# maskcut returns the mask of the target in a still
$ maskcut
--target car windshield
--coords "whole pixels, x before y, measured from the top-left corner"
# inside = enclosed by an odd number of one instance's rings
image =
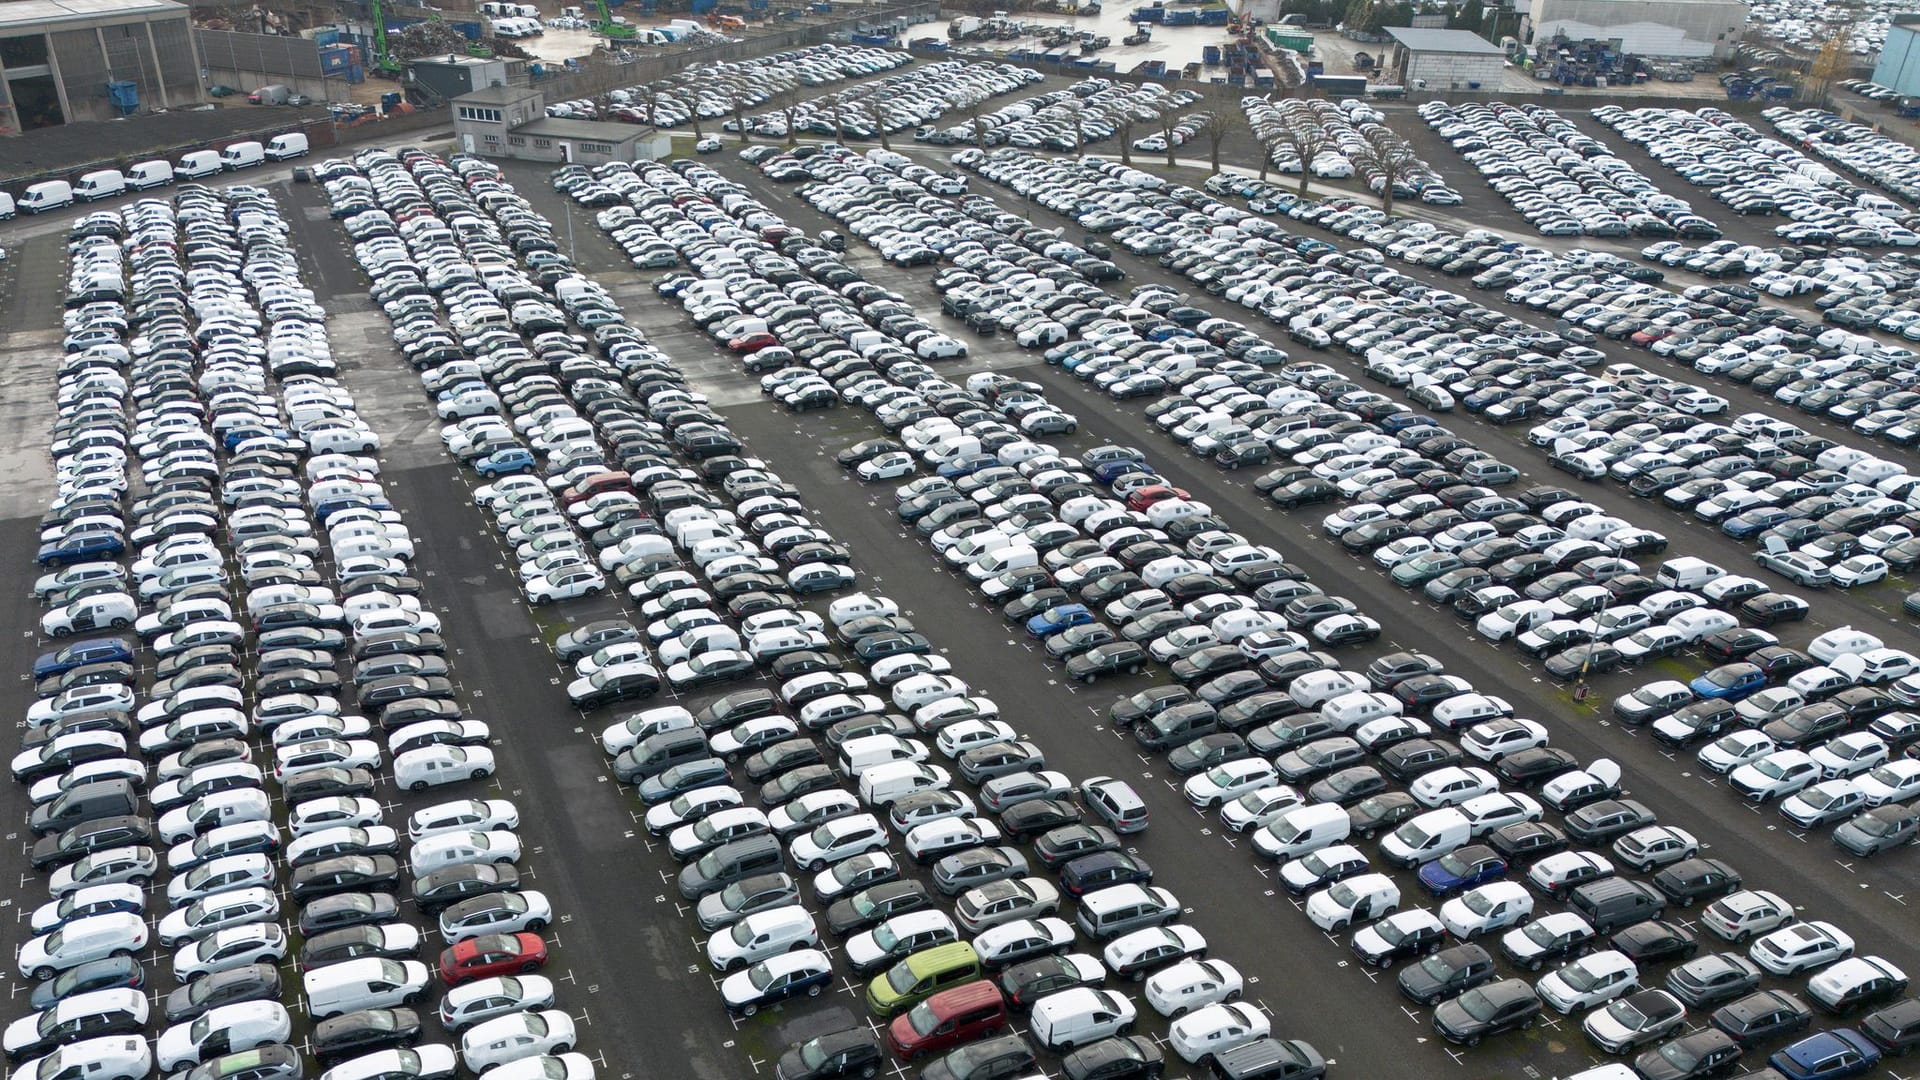
[[[1568,987],[1577,992],[1584,992],[1593,988],[1598,983],[1599,978],[1592,970],[1581,964],[1575,964],[1563,970],[1561,977]]]
[[[884,952],[891,952],[899,943],[898,933],[893,927],[887,924],[882,924],[873,931],[872,935],[874,944]]]
[[[1474,871],[1474,866],[1463,859],[1456,853],[1450,853],[1440,859],[1440,867],[1448,873],[1457,876],[1468,876]]]
[[[816,1039],[803,1044],[799,1050],[799,1055],[803,1064],[810,1070],[816,1070],[825,1064],[829,1056],[827,1049],[820,1040]]]
[[[1343,882],[1332,887],[1329,895],[1333,902],[1344,908],[1353,906],[1359,900],[1359,895],[1349,883]]]
[[[1615,1020],[1630,1030],[1639,1028],[1647,1022],[1647,1017],[1629,1000],[1621,1000],[1609,1007],[1608,1012]]]
[[[1496,1011],[1496,1006],[1485,994],[1478,990],[1471,990],[1457,998],[1459,1006],[1473,1018],[1483,1022],[1489,1020]]]
[[[1487,915],[1499,902],[1489,892],[1475,891],[1466,895],[1463,899],[1464,906],[1470,911],[1478,915]]]
[[[1427,845],[1429,838],[1425,831],[1416,825],[1410,824],[1402,827],[1401,831],[1397,834],[1408,848],[1416,851],[1422,849]]]
[[[1700,1061],[1700,1055],[1687,1045],[1685,1040],[1676,1040],[1667,1044],[1659,1049],[1660,1056],[1674,1066],[1681,1075],[1688,1075]]]
[[[917,984],[919,980],[907,962],[903,961],[889,970],[886,977],[889,986],[896,994],[904,994],[912,990]]]
[[[908,1013],[908,1023],[915,1033],[923,1037],[933,1033],[943,1021],[938,1012],[933,1009],[930,1002],[923,1002]]]
[[[1770,760],[1763,760],[1755,764],[1755,769],[1763,775],[1771,779],[1779,779],[1785,776],[1787,771],[1784,765],[1776,761]]]
[[[765,990],[776,977],[775,973],[764,963],[753,965],[748,974],[748,980],[756,989]]]
[[[1389,944],[1396,945],[1408,939],[1410,932],[1409,928],[1402,925],[1391,918],[1375,923],[1374,929],[1381,939]]]

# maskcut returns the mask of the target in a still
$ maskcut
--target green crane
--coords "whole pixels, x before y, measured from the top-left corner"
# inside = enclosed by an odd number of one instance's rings
[[[611,14],[606,0],[594,0],[601,20],[593,26],[592,30],[612,40],[623,40],[632,39],[637,36],[637,28],[623,23],[616,22]]]
[[[369,71],[376,76],[398,79],[404,71],[401,62],[389,54],[386,30],[380,0],[369,0],[370,14],[372,25],[373,54],[369,59]]]

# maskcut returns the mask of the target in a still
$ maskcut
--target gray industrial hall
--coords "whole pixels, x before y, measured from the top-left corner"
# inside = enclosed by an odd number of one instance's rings
[[[89,120],[105,120],[163,108],[176,108],[201,102],[204,96],[188,6],[168,0],[17,0],[0,4],[0,134]]]

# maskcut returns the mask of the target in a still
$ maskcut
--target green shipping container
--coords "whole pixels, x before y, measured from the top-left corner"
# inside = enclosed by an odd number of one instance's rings
[[[1270,43],[1276,48],[1287,49],[1304,55],[1311,51],[1313,39],[1310,35],[1284,33],[1275,28],[1268,28],[1265,32]]]

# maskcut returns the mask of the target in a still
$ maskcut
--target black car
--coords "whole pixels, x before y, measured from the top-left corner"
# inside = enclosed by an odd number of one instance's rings
[[[331,766],[301,772],[282,781],[282,794],[287,806],[307,800],[328,797],[358,797],[371,795],[374,788],[374,778],[368,769]]]
[[[826,913],[830,931],[841,937],[867,929],[892,916],[929,907],[933,901],[924,884],[914,880],[899,880],[876,885],[834,902]]]
[[[1495,763],[1494,770],[1505,783],[1524,790],[1534,788],[1563,773],[1581,767],[1578,758],[1563,749],[1543,746],[1524,749],[1504,756]]]
[[[1076,897],[1101,889],[1123,884],[1149,885],[1153,879],[1153,869],[1145,861],[1129,853],[1117,851],[1104,851],[1080,856],[1066,863],[1060,870],[1061,886],[1067,893]]]
[[[1493,958],[1483,947],[1473,944],[1461,944],[1432,955],[1401,970],[1397,980],[1401,993],[1417,1003],[1427,1005],[1453,997],[1488,981],[1496,974]]]
[[[1743,882],[1741,876],[1725,861],[1715,858],[1690,858],[1666,867],[1654,875],[1653,884],[1680,907],[1692,906],[1696,901],[1713,899],[1739,888]]]
[[[1358,765],[1339,770],[1314,783],[1306,793],[1308,802],[1331,802],[1346,808],[1389,790],[1388,778],[1371,765]]]
[[[1524,865],[1569,847],[1569,838],[1554,825],[1536,822],[1517,822],[1501,827],[1488,836],[1487,844],[1509,861],[1510,865]]]
[[[883,1063],[880,1046],[868,1028],[862,1026],[825,1033],[794,1045],[781,1055],[776,1066],[775,1080],[831,1080],[835,1078],[873,1075]]]
[[[1655,815],[1641,803],[1633,800],[1604,799],[1581,807],[1566,816],[1566,831],[1571,837],[1582,842],[1592,844],[1608,841],[1633,830],[1655,823]]]
[[[345,855],[294,868],[291,879],[292,898],[299,903],[343,892],[365,890],[390,891],[398,887],[400,870],[397,860],[387,855]]]
[[[1122,848],[1117,834],[1105,826],[1077,824],[1057,828],[1039,837],[1034,843],[1034,852],[1044,866],[1051,870],[1057,870],[1078,858],[1098,852],[1118,851]]]
[[[397,902],[393,894],[384,892],[360,892],[356,891],[325,896],[307,903],[300,911],[297,928],[301,936],[309,938],[330,930],[389,922],[397,918]]]
[[[1612,935],[1611,946],[1643,966],[1676,959],[1689,959],[1699,950],[1699,941],[1693,932],[1679,925],[1662,920],[1655,919],[1633,924]]]
[[[440,911],[462,900],[485,894],[517,890],[520,885],[520,876],[514,865],[503,863],[491,863],[447,867],[415,879],[412,884],[412,896],[424,913],[437,916]]]
[[[1183,686],[1167,685],[1153,687],[1130,696],[1119,699],[1108,710],[1108,721],[1116,727],[1125,728],[1144,720],[1150,719],[1166,709],[1179,705],[1188,704],[1197,700],[1192,691]]]
[[[319,1022],[313,1031],[313,1052],[323,1065],[393,1047],[411,1045],[419,1041],[424,1031],[418,1014],[407,1008],[376,1008],[352,1012]]]
[[[1706,1008],[1747,995],[1758,988],[1763,973],[1741,953],[1725,952],[1696,957],[1670,971],[1665,980],[1666,989],[1692,1008]]]
[[[1698,1080],[1727,1074],[1736,1064],[1743,1052],[1741,1045],[1726,1033],[1712,1028],[1678,1037],[1636,1056],[1633,1062],[1634,1071],[1647,1080]]]
[[[1434,1030],[1449,1041],[1469,1046],[1478,1045],[1484,1037],[1514,1030],[1524,1030],[1533,1026],[1543,1007],[1541,999],[1529,983],[1521,979],[1507,979],[1474,988],[1440,1004],[1436,1009],[1432,1022]]]
[[[1463,754],[1458,746],[1445,740],[1418,738],[1393,745],[1380,754],[1381,767],[1392,777],[1402,782],[1408,782],[1429,771],[1460,763]]]
[[[1386,791],[1367,798],[1348,809],[1351,833],[1364,839],[1369,839],[1378,834],[1390,830],[1426,809],[1408,793],[1399,791]]]
[[[1904,1055],[1920,1043],[1920,998],[1907,998],[1864,1017],[1856,1026],[1865,1035],[1890,1056]]]
[[[1752,993],[1714,1011],[1710,1019],[1713,1026],[1743,1045],[1753,1044],[1800,1032],[1808,1028],[1812,1021],[1812,1010],[1794,994],[1778,990],[1765,990]]]
[[[1101,1040],[1066,1055],[1062,1063],[1062,1075],[1068,1080],[1152,1080],[1163,1074],[1164,1058],[1158,1046],[1146,1036],[1121,1035]]]
[[[1106,973],[1096,966],[1089,970],[1070,956],[1051,955],[1024,962],[1009,968],[997,976],[996,981],[1010,1009],[1023,1010],[1031,1007],[1036,1000],[1047,995],[1075,987],[1100,984]]]
[[[305,940],[299,951],[300,966],[304,972],[333,964],[362,957],[377,957],[385,959],[411,959],[417,951],[417,944],[407,948],[399,948],[381,928],[363,925],[328,931]]]
[[[165,1020],[169,1025],[191,1020],[218,1006],[253,1000],[277,1000],[281,992],[281,979],[278,969],[273,964],[257,963],[202,976],[169,993],[165,1000]]]

